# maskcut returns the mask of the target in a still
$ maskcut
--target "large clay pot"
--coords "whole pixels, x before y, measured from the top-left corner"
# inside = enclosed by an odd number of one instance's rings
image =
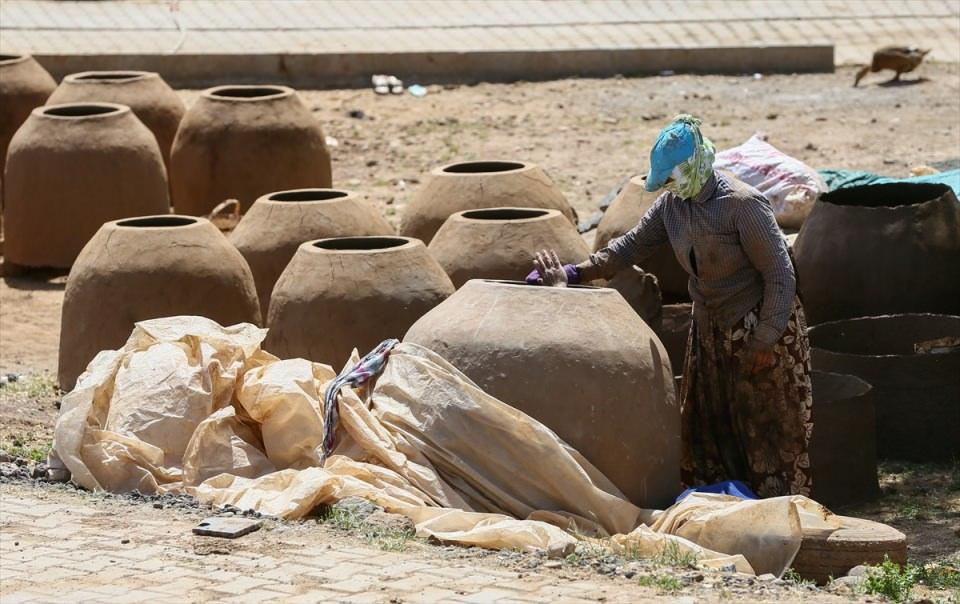
[[[655,201],[659,193],[647,193],[641,176],[635,176],[628,181],[606,211],[597,228],[594,246],[594,251],[601,249],[611,240],[624,234],[636,226]],[[645,271],[654,274],[657,278],[666,303],[689,301],[688,282],[689,276],[679,263],[670,245],[666,243],[640,266]]]
[[[168,214],[127,219],[105,223],[84,248],[68,276],[62,312],[58,375],[60,388],[71,390],[79,376],[98,351],[122,347],[137,321],[166,316],[195,315],[208,317],[225,326],[243,322],[258,323],[260,316],[253,278],[243,257],[211,223],[206,219]]]
[[[823,195],[806,220],[793,248],[806,313],[811,324],[854,317],[904,313],[933,313],[960,314],[960,203],[949,186],[938,184],[893,183],[846,188]]]
[[[249,263],[257,286],[261,311],[265,321],[273,286],[301,244],[312,239],[348,236],[377,235],[393,235],[394,230],[374,207],[352,192],[329,189],[298,189],[278,192],[263,196],[254,203],[228,237]]]
[[[855,376],[812,371],[813,412],[812,419],[814,427],[809,447],[809,452],[813,482],[813,498],[827,506],[840,506],[872,500],[879,495],[877,469],[875,412],[870,385]]]
[[[387,338],[400,338],[417,319],[453,293],[454,287],[445,273],[420,240],[399,237],[345,237],[316,240],[302,244],[276,283],[270,304],[267,322],[269,331],[264,348],[282,358],[301,357],[339,367],[345,365],[354,347],[363,355]]]
[[[66,75],[48,100],[48,104],[87,102],[107,102],[128,105],[140,120],[155,135],[166,165],[169,167],[170,150],[179,124],[186,110],[185,105],[175,91],[156,72],[136,71],[89,71]]]
[[[960,347],[956,344],[960,336],[960,316],[924,314],[911,314],[861,318],[825,323],[810,328],[809,335],[812,348],[812,364],[816,370],[857,376],[871,385],[876,411],[877,446],[880,457],[919,461],[947,461],[960,455]],[[954,339],[937,343],[941,338]]]
[[[4,181],[5,203],[5,261],[19,266],[69,268],[88,241],[105,222],[125,217],[169,212],[168,186],[161,153],[153,135],[126,106],[108,103],[85,103],[37,107],[11,140]]]
[[[56,83],[47,71],[29,55],[0,54],[0,175],[2,175],[9,144],[14,134],[35,108],[43,104],[56,87]]]
[[[430,251],[458,287],[470,279],[480,278],[493,279],[522,279],[532,268],[533,254],[544,249],[555,249],[564,262],[580,263],[589,257],[589,248],[569,220],[558,210],[511,207],[461,211],[450,216],[443,224],[430,243]]]
[[[331,186],[331,162],[321,127],[295,91],[287,86],[220,86],[205,90],[187,112],[178,129],[171,154],[171,187],[174,206],[177,212],[203,216],[226,199],[238,199],[245,212],[258,197],[275,191],[298,188]]]
[[[672,503],[680,489],[680,417],[669,359],[660,341],[617,292],[609,288],[528,286],[522,283],[472,280],[410,327],[404,340],[431,348],[475,381],[483,390],[544,423],[603,472],[632,502],[644,508],[663,508]]]
[[[447,218],[457,212],[465,210],[517,206],[558,210],[573,223],[577,216],[563,194],[542,169],[533,163],[510,161],[473,161],[452,164],[433,169],[427,181],[410,202],[403,215],[400,229],[401,235],[418,238],[428,244]]]

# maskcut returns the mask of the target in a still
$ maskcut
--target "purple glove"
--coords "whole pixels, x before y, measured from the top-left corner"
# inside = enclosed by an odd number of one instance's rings
[[[568,284],[574,285],[580,283],[580,272],[577,266],[570,264],[564,264],[563,269],[566,274]],[[535,269],[528,274],[525,279],[526,283],[530,285],[537,285],[541,283],[541,277],[538,270]]]

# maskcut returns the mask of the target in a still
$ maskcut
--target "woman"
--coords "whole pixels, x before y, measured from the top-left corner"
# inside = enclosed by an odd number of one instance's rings
[[[607,278],[634,264],[640,264],[668,241],[688,275],[694,320],[689,334],[681,390],[682,441],[682,481],[687,487],[733,479],[745,481],[761,497],[795,494],[810,495],[811,484],[808,445],[812,429],[809,347],[803,310],[796,296],[795,277],[785,241],[767,200],[757,191],[729,175],[713,171],[714,146],[700,134],[699,119],[683,114],[662,130],[651,152],[646,190],[665,189],[636,227],[578,265],[562,265],[554,251],[538,253],[529,281],[555,286]]]

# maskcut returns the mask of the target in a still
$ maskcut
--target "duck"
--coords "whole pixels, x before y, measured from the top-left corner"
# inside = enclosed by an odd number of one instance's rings
[[[869,72],[878,72],[884,70],[894,70],[897,74],[889,81],[899,81],[901,73],[910,72],[917,68],[931,49],[922,50],[914,47],[888,46],[875,51],[871,64],[863,67],[856,75],[854,87],[858,85],[860,80]]]

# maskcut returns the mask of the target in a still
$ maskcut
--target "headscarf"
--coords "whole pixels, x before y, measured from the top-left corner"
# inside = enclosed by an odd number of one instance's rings
[[[682,123],[687,127],[694,137],[694,151],[693,155],[676,166],[671,175],[674,180],[664,185],[665,189],[685,199],[693,198],[698,194],[709,179],[713,172],[713,165],[715,157],[715,146],[709,139],[704,137],[700,131],[701,120],[689,114],[681,114],[676,116],[671,124]]]

